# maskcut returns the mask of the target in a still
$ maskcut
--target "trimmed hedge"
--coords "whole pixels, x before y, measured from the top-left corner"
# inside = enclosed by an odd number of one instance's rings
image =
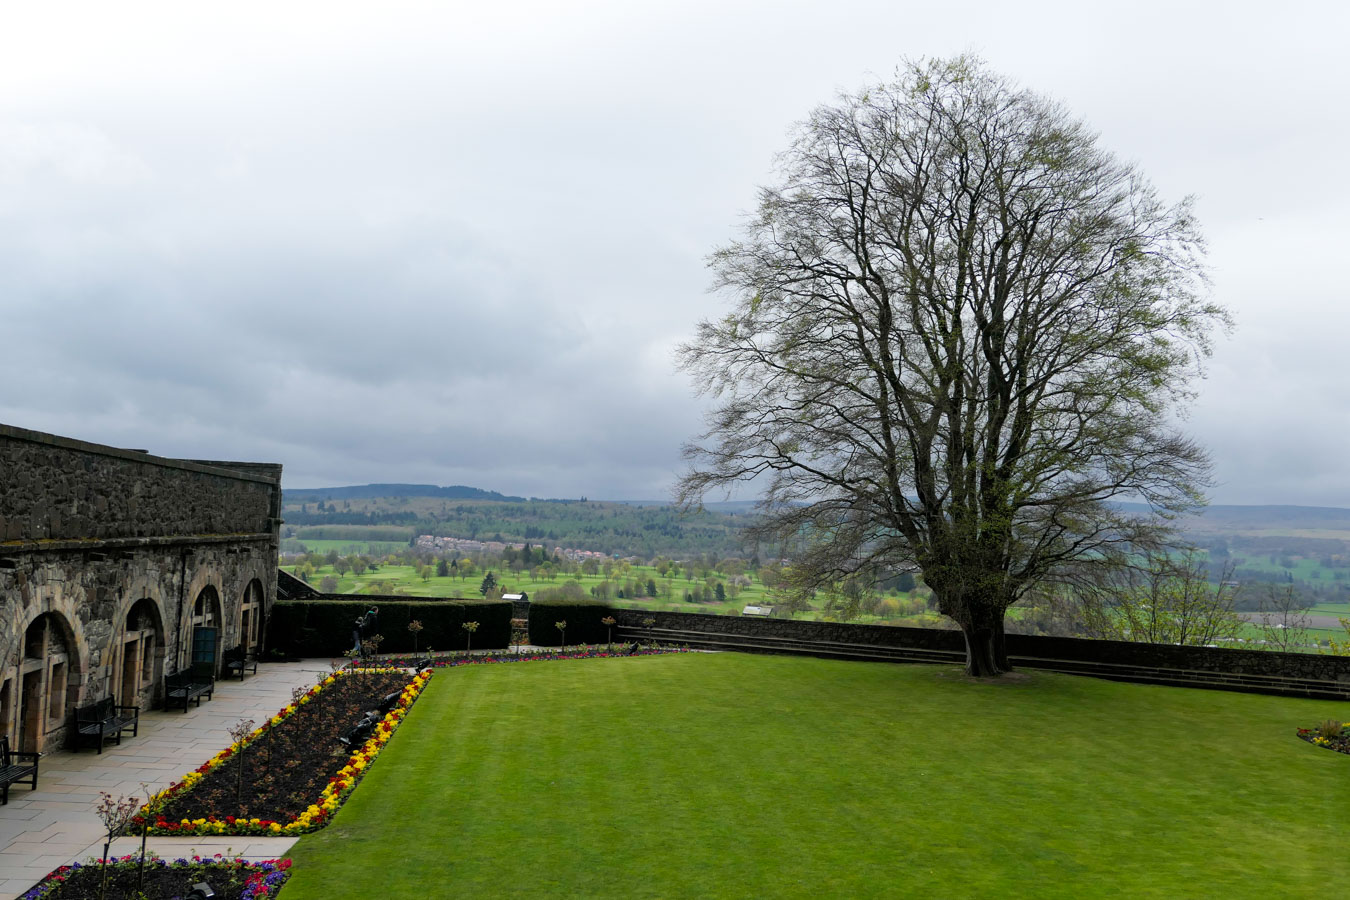
[[[607,638],[607,629],[600,620],[613,614],[612,607],[599,603],[584,603],[542,600],[529,603],[528,630],[529,643],[536,646],[561,646],[563,637],[555,625],[559,621],[567,621],[566,638],[568,645],[604,643]]]
[[[477,621],[479,626],[472,639],[473,648],[504,649],[510,646],[511,603],[499,601],[426,601],[372,596],[361,600],[335,599],[312,599],[276,602],[268,625],[268,646],[282,648],[292,656],[303,657],[337,656],[352,648],[353,621],[372,606],[379,606],[378,631],[384,638],[380,646],[380,653],[409,653],[413,651],[413,635],[406,629],[410,620],[420,620],[424,627],[417,638],[417,650],[424,651],[430,647],[440,651],[466,649],[466,633],[460,626],[467,621]]]

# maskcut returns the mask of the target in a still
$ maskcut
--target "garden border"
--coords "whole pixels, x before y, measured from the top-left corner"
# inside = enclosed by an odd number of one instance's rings
[[[193,835],[298,835],[314,831],[326,825],[359,783],[364,773],[387,743],[433,674],[427,670],[414,674],[401,692],[397,707],[385,715],[368,740],[350,755],[347,763],[329,782],[319,797],[292,821],[284,823],[268,819],[207,816],[170,822],[159,815],[149,829],[148,834],[170,836]],[[289,704],[243,740],[232,744],[142,806],[133,824],[138,830],[144,816],[153,809],[161,809],[166,802],[188,792],[209,773],[261,737],[267,728],[277,726],[296,711],[299,705],[310,702],[339,678],[382,672],[407,672],[403,667],[384,666],[376,668],[348,668],[335,671],[313,687],[296,703]]]
[[[240,856],[226,858],[222,853],[208,857],[195,855],[190,858],[179,857],[171,862],[157,855],[147,855],[145,862],[147,867],[154,866],[164,869],[210,865],[232,865],[242,869],[254,870],[241,894],[241,900],[262,900],[276,896],[290,875],[291,861],[288,857],[250,861]],[[94,867],[102,867],[105,861],[100,857],[84,863],[72,863],[60,866],[45,876],[32,888],[20,895],[20,900],[40,900],[55,892],[70,878],[70,874]],[[142,861],[139,853],[106,859],[108,868],[138,867]]]

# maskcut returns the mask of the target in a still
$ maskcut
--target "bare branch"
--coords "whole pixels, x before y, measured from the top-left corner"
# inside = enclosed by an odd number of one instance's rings
[[[816,110],[799,128],[742,239],[713,252],[715,284],[735,299],[727,317],[701,323],[695,338],[679,350],[681,365],[716,402],[703,437],[684,449],[692,465],[677,489],[680,503],[695,507],[707,493],[750,481],[763,486],[763,519],[753,537],[810,544],[793,566],[807,589],[920,568],[942,611],[989,646],[979,671],[1003,668],[1002,619],[1007,607],[1035,585],[1068,579],[1086,565],[1119,566],[1129,548],[1148,549],[1166,542],[1172,517],[1201,503],[1209,464],[1204,452],[1168,425],[1168,414],[1186,401],[1214,328],[1228,325],[1225,311],[1204,299],[1203,246],[1188,202],[1165,206],[1139,172],[1097,147],[1095,134],[1059,106],[992,75],[975,59],[910,64],[896,79]],[[1119,513],[1119,500],[1144,501],[1154,513],[1144,520]]]

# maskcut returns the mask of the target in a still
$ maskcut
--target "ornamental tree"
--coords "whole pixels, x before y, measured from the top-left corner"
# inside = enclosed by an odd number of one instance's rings
[[[1201,239],[1188,201],[1166,205],[1137,169],[1100,148],[1095,133],[1059,105],[991,73],[978,60],[962,57],[907,65],[893,79],[818,108],[802,123],[741,237],[712,254],[715,284],[733,299],[726,316],[705,322],[679,352],[682,366],[715,401],[705,435],[684,449],[692,466],[679,482],[678,499],[695,508],[706,494],[749,482],[762,489],[762,518],[749,536],[785,546],[808,542],[791,566],[801,593],[919,571],[941,610],[965,635],[968,672],[986,677],[1010,670],[1002,634],[1005,611],[1032,587],[1093,568],[1126,564],[1137,551],[1167,545],[1170,518],[1201,503],[1208,456],[1173,424],[1226,313],[1205,298]],[[1149,515],[1125,514],[1119,500],[1143,501]]]

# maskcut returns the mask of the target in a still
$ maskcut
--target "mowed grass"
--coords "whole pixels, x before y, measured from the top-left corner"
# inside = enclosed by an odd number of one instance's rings
[[[646,658],[492,665],[440,671],[334,824],[296,844],[294,876],[281,899],[348,897],[897,897],[1247,897],[1339,895],[1350,878],[1350,758],[1314,747],[1294,737],[1295,727],[1350,713],[1345,704],[1115,683],[1033,672],[1021,683],[971,683],[956,669],[725,654]]]
[[[317,568],[311,580],[316,586],[324,576],[333,576],[337,579],[339,593],[355,593],[376,584],[383,591],[399,590],[411,596],[477,598],[485,572],[477,569],[467,578],[434,575],[424,580],[413,566],[381,565],[378,570],[357,576],[350,572],[339,576],[333,566],[326,565]],[[682,600],[685,591],[702,585],[704,580],[690,581],[683,577],[666,579],[654,567],[634,565],[627,576],[610,579],[611,592],[622,588],[628,578],[639,580],[645,585],[650,579],[657,586],[660,597],[641,597],[641,604],[665,608],[672,605],[689,606],[694,611],[739,613],[745,605],[771,602],[763,585],[758,581],[739,590],[736,597],[722,603],[685,604]],[[551,580],[532,578],[528,572],[511,572],[493,568],[494,578],[510,592],[526,592],[532,595],[544,590],[559,588],[569,581],[576,581],[585,591],[606,581],[603,576],[578,573],[560,575]],[[719,574],[713,580],[725,583],[728,577]],[[623,605],[625,600],[613,599],[614,603]]]

